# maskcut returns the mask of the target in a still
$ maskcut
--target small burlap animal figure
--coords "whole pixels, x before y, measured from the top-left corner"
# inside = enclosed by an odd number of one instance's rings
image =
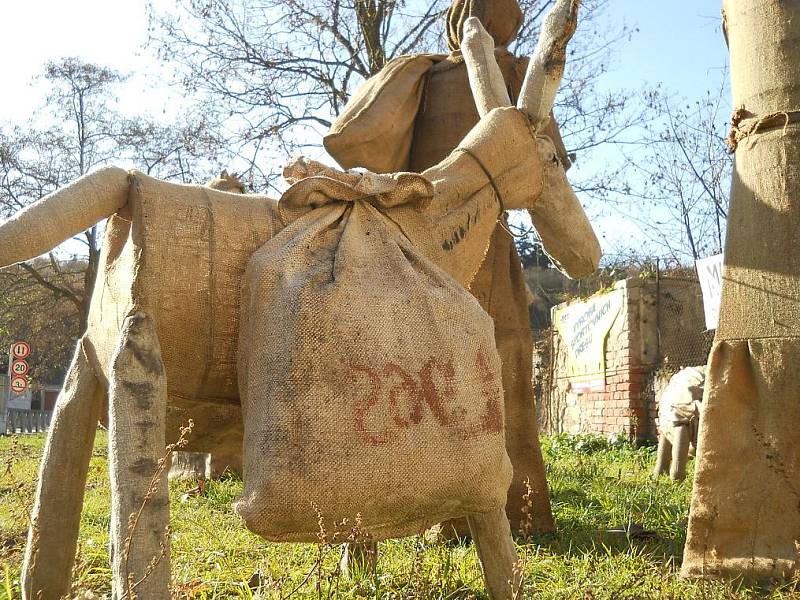
[[[672,480],[681,480],[685,478],[690,446],[696,447],[701,404],[705,379],[705,367],[685,367],[671,377],[659,400],[659,444],[654,476],[669,473]]]

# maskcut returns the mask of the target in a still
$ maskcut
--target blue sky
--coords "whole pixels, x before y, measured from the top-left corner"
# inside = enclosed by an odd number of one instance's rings
[[[633,85],[662,83],[668,88],[689,98],[697,97],[706,90],[716,87],[721,71],[727,63],[727,51],[722,33],[720,16],[721,2],[717,0],[613,0],[610,9],[614,13],[603,16],[611,24],[622,21],[639,30],[627,41],[621,44],[614,71],[606,82],[611,86],[626,87]]]

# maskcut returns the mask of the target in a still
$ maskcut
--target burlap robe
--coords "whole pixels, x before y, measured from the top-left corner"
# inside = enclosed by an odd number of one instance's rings
[[[720,321],[710,359],[698,445],[698,457],[682,573],[687,576],[722,575],[757,577],[787,576],[797,571],[800,534],[800,301],[800,127],[795,121],[800,105],[798,66],[800,62],[800,2],[796,0],[727,0],[723,9],[730,47],[733,105],[754,118],[741,122],[733,137],[738,141],[726,244]],[[774,126],[753,126],[761,117],[781,113]]]
[[[446,157],[479,119],[460,52],[449,55],[422,55],[401,57],[391,62],[357,91],[324,140],[326,149],[344,168],[363,167],[380,173],[408,169],[420,172]],[[532,384],[532,345],[526,295],[519,257],[510,235],[499,224],[493,235],[487,258],[469,288],[495,322],[495,340],[503,365],[503,385],[505,393],[507,447],[514,469],[514,479],[508,495],[507,513],[513,530],[519,530],[522,520],[528,520],[532,531],[549,532],[555,529],[539,441]],[[496,56],[514,100],[518,94],[527,66],[527,58],[516,58],[503,48],[497,48]],[[552,119],[545,132],[554,142],[564,165],[569,164],[556,124]],[[531,487],[532,521],[523,512],[527,481]],[[455,525],[459,534],[467,534],[466,522]]]
[[[244,278],[239,367],[245,426],[244,455],[244,491],[235,508],[251,530],[268,539],[279,541],[317,541],[322,517],[330,534],[336,524],[347,518],[346,532],[359,520],[361,531],[376,539],[409,535],[449,517],[494,510],[503,507],[512,472],[504,444],[501,366],[494,344],[492,321],[463,287],[419,251],[403,232],[404,217],[392,208],[402,205],[424,208],[433,197],[433,185],[421,175],[399,174],[379,178],[328,172],[298,180],[282,197],[278,205],[287,227],[251,257]]]

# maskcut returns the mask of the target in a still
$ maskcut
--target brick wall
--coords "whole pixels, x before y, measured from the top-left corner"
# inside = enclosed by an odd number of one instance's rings
[[[554,328],[549,357],[537,366],[537,375],[547,383],[538,387],[537,406],[540,430],[546,433],[587,433],[616,434],[639,439],[656,437],[657,431],[657,406],[654,381],[664,372],[660,347],[663,343],[668,348],[683,348],[682,340],[690,341],[693,349],[688,364],[702,364],[707,351],[698,340],[711,339],[703,333],[702,302],[698,305],[697,284],[674,283],[649,279],[630,278],[616,283],[613,289],[606,292],[624,294],[623,307],[608,334],[605,346],[605,386],[603,390],[584,393],[573,393],[566,372],[566,348]],[[673,317],[660,310],[657,297],[669,299]],[[682,316],[679,320],[675,318],[676,311]]]

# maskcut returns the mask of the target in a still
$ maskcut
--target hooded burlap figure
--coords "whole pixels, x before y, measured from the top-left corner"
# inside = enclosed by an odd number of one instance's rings
[[[287,168],[284,175],[293,183],[278,203],[286,228],[252,256],[244,278],[239,373],[245,424],[245,488],[236,508],[251,530],[273,541],[317,541],[320,514],[329,526],[346,518],[353,525],[360,514],[360,529],[377,539],[410,535],[448,517],[503,508],[512,470],[505,449],[500,359],[494,347],[492,321],[459,283],[422,254],[404,233],[404,226],[413,228],[394,207],[423,211],[433,197],[433,184],[419,174],[401,173],[388,176],[338,172],[304,160]]]
[[[516,0],[454,0],[448,10],[447,17],[447,42],[449,50],[454,51],[460,48],[463,31],[463,25],[467,18],[473,16],[479,19],[486,30],[492,37],[496,46],[506,47],[514,40],[522,24],[523,14]]]
[[[796,574],[800,533],[800,296],[800,100],[798,69],[800,62],[800,0],[726,0],[723,14],[730,50],[733,106],[742,108],[735,115],[731,140],[736,150],[725,254],[720,320],[710,358],[698,444],[698,455],[682,574],[688,576],[721,575],[763,578]]]
[[[325,138],[325,148],[344,168],[362,167],[381,172],[408,170],[420,172],[443,159],[461,140],[479,118],[472,95],[463,58],[458,50],[463,22],[470,16],[478,16],[498,45],[495,54],[514,101],[519,92],[528,62],[528,58],[516,58],[502,46],[512,41],[521,23],[521,13],[516,0],[455,0],[448,13],[448,45],[455,51],[448,55],[422,55],[401,57],[389,63],[358,90]],[[496,344],[503,363],[503,382],[505,401],[507,448],[514,467],[514,479],[508,495],[507,513],[513,529],[518,530],[522,522],[527,479],[532,489],[532,532],[553,532],[554,527],[538,434],[532,385],[532,349],[526,295],[520,261],[511,236],[498,224],[484,264],[469,289],[494,320]],[[543,133],[553,140],[565,166],[568,162],[555,121],[551,121]],[[456,525],[460,534],[467,533],[466,522]]]

